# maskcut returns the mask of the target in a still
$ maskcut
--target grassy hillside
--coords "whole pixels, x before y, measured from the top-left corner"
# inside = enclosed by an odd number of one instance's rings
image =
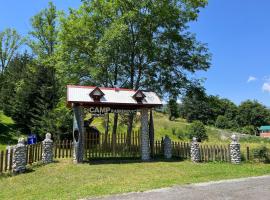
[[[190,124],[186,122],[186,120],[178,118],[174,121],[170,121],[168,115],[158,112],[153,112],[154,119],[155,135],[155,139],[159,140],[167,134],[172,140],[177,141],[189,141],[188,132],[188,128]],[[17,138],[21,135],[16,129],[16,126],[11,118],[5,116],[0,110],[0,150],[5,149],[6,144],[13,144],[17,142]],[[230,136],[233,134],[232,131],[227,130],[223,130],[212,127],[207,126],[206,128],[209,139],[204,143],[213,144],[229,144],[230,140]],[[253,147],[261,145],[266,145],[270,147],[270,139],[263,139],[259,137],[253,136],[247,136],[240,139],[242,147],[248,146]],[[105,124],[104,117],[96,117],[92,123],[92,125],[97,127],[100,131],[104,133],[105,128]],[[117,132],[120,133],[126,132],[127,128],[127,121],[123,117],[119,116],[119,120]],[[133,130],[140,130],[140,117],[139,112],[135,118]],[[112,132],[113,120],[113,114],[110,114],[109,132]],[[90,117],[89,115],[85,117]]]
[[[170,121],[168,115],[158,112],[154,112],[153,116],[154,120],[155,138],[156,139],[158,140],[167,135],[173,140],[189,141],[188,134],[188,128],[190,124],[184,119],[179,118],[174,121]],[[223,133],[222,141],[226,141],[231,133],[227,131],[222,131],[213,127],[206,127],[208,136],[209,136],[209,141],[216,142],[220,141],[221,139],[220,134]],[[92,123],[92,125],[96,127],[102,132],[104,132],[105,128],[105,124],[104,119],[103,117],[99,117],[94,119]],[[118,132],[126,132],[127,130],[127,126],[121,121],[125,121],[120,117],[119,116]],[[135,119],[135,123],[133,129],[134,131],[140,130],[140,118],[139,113]],[[113,131],[112,130],[113,122],[113,114],[111,114],[110,117],[109,132]],[[226,132],[225,136],[224,132]]]
[[[188,132],[188,127],[191,125],[184,119],[177,119],[174,121],[170,121],[168,115],[158,112],[154,112],[155,139],[159,140],[167,134],[172,140],[177,141],[189,141]],[[244,154],[246,153],[245,150],[248,145],[252,149],[262,145],[266,146],[270,148],[270,139],[266,139],[256,136],[242,135],[239,133],[236,133],[229,130],[218,129],[212,126],[206,126],[207,133],[209,140],[202,142],[211,145],[217,145],[221,144],[224,145],[228,145],[231,141],[230,136],[233,134],[237,134],[240,138],[241,148]],[[104,118],[100,117],[95,119],[92,124],[98,128],[103,133],[105,129],[105,125]],[[118,132],[126,132],[127,128],[125,124],[121,123],[122,119],[121,118],[118,127]],[[140,130],[140,118],[138,114],[135,121],[137,122],[134,125],[133,130]],[[113,124],[113,116],[111,113],[110,118],[110,125],[109,131],[111,131]]]

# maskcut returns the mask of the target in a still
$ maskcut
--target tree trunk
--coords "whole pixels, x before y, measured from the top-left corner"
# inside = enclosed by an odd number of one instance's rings
[[[115,155],[116,140],[117,129],[118,123],[118,113],[114,113],[114,120],[113,124],[112,137],[112,141],[113,155]]]
[[[154,155],[154,125],[153,118],[152,109],[150,110],[150,114],[149,129],[149,134],[150,148],[151,156],[153,159]]]
[[[105,133],[104,144],[107,145],[108,138],[109,126],[109,113],[107,113],[105,117],[106,117],[105,122]]]

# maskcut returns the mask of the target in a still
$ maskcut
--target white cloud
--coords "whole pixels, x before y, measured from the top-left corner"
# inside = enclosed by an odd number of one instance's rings
[[[270,94],[270,83],[265,82],[262,87],[263,92],[269,92]]]
[[[257,78],[253,76],[249,76],[248,80],[247,81],[248,83],[254,81],[258,80],[257,79]]]

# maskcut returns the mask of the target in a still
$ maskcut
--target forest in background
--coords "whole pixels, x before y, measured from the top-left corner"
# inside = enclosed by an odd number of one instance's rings
[[[46,132],[51,132],[59,136],[72,133],[72,110],[66,107],[66,84],[91,85],[110,87],[121,87],[133,89],[151,90],[157,92],[160,97],[168,101],[168,108],[165,112],[170,113],[170,120],[180,117],[185,118],[189,122],[198,120],[209,125],[214,125],[220,128],[232,129],[252,133],[261,125],[269,124],[270,118],[270,110],[255,100],[249,100],[237,106],[229,100],[215,96],[207,95],[203,87],[203,81],[199,79],[193,79],[191,75],[201,70],[207,71],[211,65],[211,54],[205,44],[197,40],[194,34],[189,31],[188,23],[197,19],[200,10],[207,5],[207,0],[147,1],[141,0],[137,1],[123,0],[125,1],[83,0],[79,9],[70,9],[68,13],[61,12],[51,3],[44,9],[31,18],[31,31],[26,35],[19,35],[16,30],[8,28],[0,32],[0,110],[13,119],[19,132],[26,134],[34,133],[43,138]],[[127,126],[127,132],[131,133],[136,116],[132,115],[120,116]],[[113,127],[112,131],[116,132],[119,115],[115,114],[113,118]],[[176,104],[177,99],[181,99],[181,105]]]

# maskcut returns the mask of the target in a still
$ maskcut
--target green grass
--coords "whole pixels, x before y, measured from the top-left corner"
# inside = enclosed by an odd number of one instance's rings
[[[248,164],[234,165],[226,163],[209,163],[195,164],[188,161],[178,162],[179,161],[169,162],[130,163],[100,164],[83,164],[75,165],[69,160],[60,160],[60,162],[39,167],[34,168],[34,171],[16,176],[10,177],[4,177],[0,178],[0,199],[75,199],[87,197],[97,196],[136,191],[143,191],[151,189],[191,183],[203,182],[217,180],[262,175],[270,173],[270,169],[269,165],[263,164]]]

